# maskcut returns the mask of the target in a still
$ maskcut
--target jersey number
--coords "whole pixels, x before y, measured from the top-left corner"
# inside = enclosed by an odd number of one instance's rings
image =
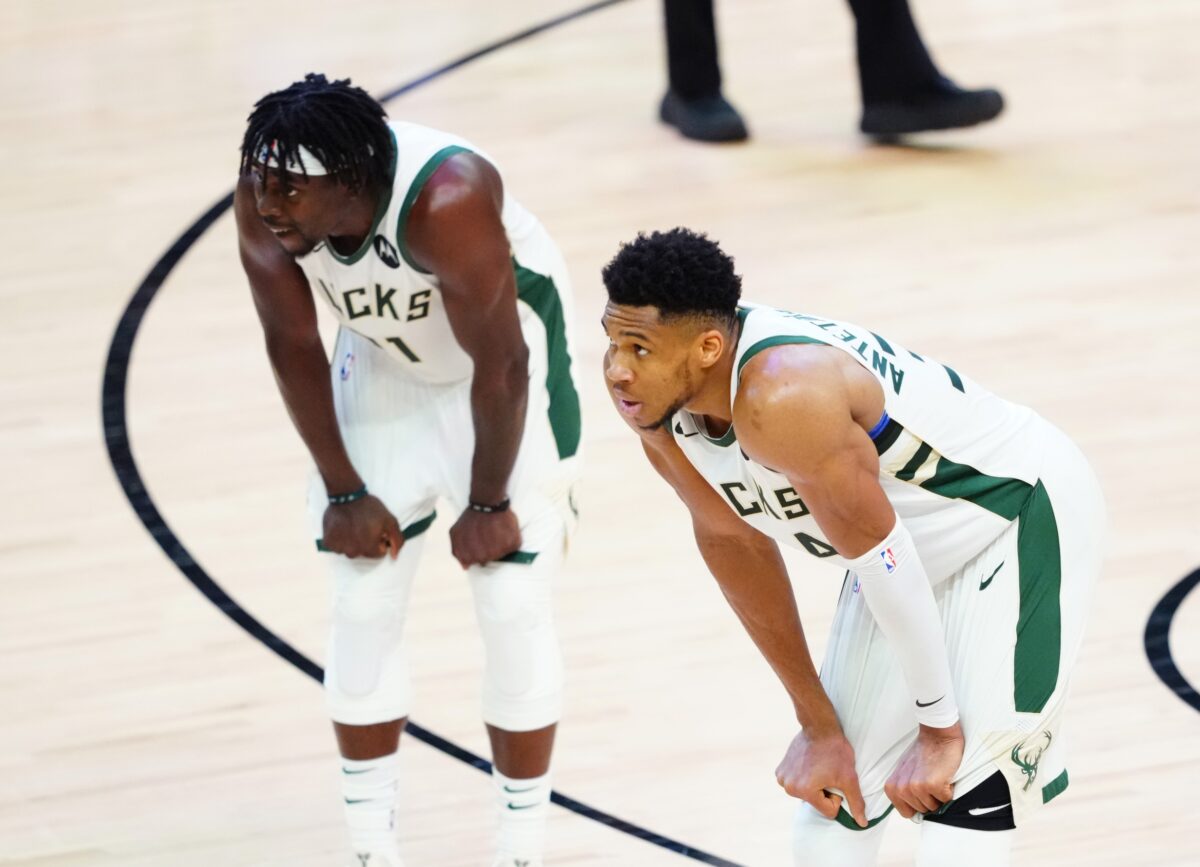
[[[409,299],[406,321],[411,322],[426,318],[429,314],[432,294],[432,290],[420,290],[412,294]],[[407,358],[414,363],[420,363],[420,359],[400,337],[391,337],[386,340],[395,347]]]

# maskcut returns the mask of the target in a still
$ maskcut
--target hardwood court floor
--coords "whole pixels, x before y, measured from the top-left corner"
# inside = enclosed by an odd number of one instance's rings
[[[463,68],[391,105],[393,115],[460,132],[494,155],[514,191],[549,226],[573,268],[587,457],[584,522],[558,596],[570,684],[555,777],[563,793],[743,865],[787,865],[790,804],[771,776],[793,730],[782,693],[725,606],[694,551],[683,514],[602,395],[599,268],[634,231],[683,224],[707,230],[737,257],[750,299],[861,321],[1040,411],[1079,440],[1105,481],[1111,516],[1107,564],[1075,683],[1071,790],[1021,835],[1019,865],[1200,864],[1192,796],[1200,766],[1200,717],[1155,680],[1140,646],[1147,613],[1166,589],[1200,563],[1196,457],[1200,254],[1200,69],[1194,59],[1200,8],[1193,0],[920,1],[919,16],[942,64],[964,82],[1001,84],[1011,105],[1001,122],[903,149],[870,147],[857,138],[849,16],[835,0],[726,0],[720,7],[729,94],[748,115],[756,139],[745,148],[689,145],[651,120],[662,81],[659,10],[652,0],[633,0]],[[245,635],[188,585],[139,525],[108,467],[98,416],[104,353],[123,306],[148,269],[193,219],[231,188],[243,119],[255,98],[317,68],[381,92],[486,42],[573,7],[569,0],[314,3],[8,1],[0,6],[0,147],[3,337],[0,658],[0,863],[30,867],[325,867],[344,863],[332,746],[316,685]],[[168,278],[136,338],[128,398],[132,446],[154,500],[195,559],[250,612],[311,658],[321,659],[327,590],[302,522],[305,456],[273,389],[226,215]],[[485,748],[476,705],[480,656],[463,579],[447,555],[440,521],[409,619],[420,701],[414,720],[478,752]],[[402,818],[410,864],[462,867],[487,863],[491,798],[484,776],[420,744],[406,745]],[[549,865],[682,865],[680,857],[556,808]],[[815,652],[821,649],[841,575],[795,557],[794,579]],[[1193,683],[1200,683],[1200,599],[1189,599],[1175,620],[1174,655]],[[906,864],[915,828],[894,821],[881,863]]]

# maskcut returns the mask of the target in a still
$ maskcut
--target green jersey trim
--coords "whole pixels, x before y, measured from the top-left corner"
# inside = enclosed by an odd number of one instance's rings
[[[829,345],[826,341],[819,340],[811,337],[799,335],[776,335],[759,341],[750,346],[742,355],[738,362],[737,369],[737,375],[739,379],[745,365],[755,356],[763,351],[780,345],[795,344],[806,344]]]
[[[567,341],[565,317],[561,297],[553,279],[524,267],[514,257],[513,263],[518,299],[531,307],[546,329],[548,358],[545,384],[549,397],[549,420],[561,460],[576,455],[581,437],[581,419],[580,400],[571,375],[571,359]]]
[[[918,470],[928,459],[933,448],[923,441],[910,460],[895,474],[895,478],[904,481],[912,481]]]
[[[386,214],[391,202],[395,177],[397,168],[398,146],[394,131],[390,131],[393,150],[388,182],[382,194],[372,221],[371,227],[359,248],[347,257],[338,253],[331,244],[327,242],[326,246],[333,258],[338,262],[345,265],[353,265],[363,258],[366,253],[372,249],[376,233]]]
[[[433,174],[446,160],[460,153],[470,153],[470,149],[460,146],[452,145],[441,149],[428,159],[419,171],[410,185],[398,215],[396,232],[397,246],[405,262],[412,268],[422,274],[432,273],[418,264],[412,256],[406,241],[406,225],[409,214],[424,186]]]
[[[739,382],[743,367],[752,358],[759,353],[775,346],[790,344],[813,344],[828,345],[824,342],[810,337],[795,335],[779,335],[760,340],[749,347],[742,355],[738,362],[736,373]],[[705,430],[703,424],[697,424],[697,428],[701,434],[708,442],[721,447],[727,447],[736,441],[736,435],[732,423],[724,435],[718,438],[711,437]],[[738,307],[738,313],[739,321],[744,325],[751,310]]]
[[[732,422],[724,434],[718,438],[714,438],[707,433],[703,419],[694,417],[693,420],[698,431],[703,438],[708,442],[712,444],[723,448],[732,445],[736,440],[736,434]]]
[[[894,444],[904,430],[903,426],[890,417],[887,424],[884,428],[874,439],[874,444],[878,455],[881,456]]]

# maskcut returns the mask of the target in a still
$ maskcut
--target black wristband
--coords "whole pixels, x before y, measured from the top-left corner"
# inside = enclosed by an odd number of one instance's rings
[[[510,499],[507,497],[497,504],[485,504],[472,501],[468,501],[468,508],[473,511],[488,514],[503,512],[507,511],[510,506]]]
[[[351,503],[368,496],[368,490],[365,484],[357,490],[347,493],[327,496],[329,505],[341,505]]]

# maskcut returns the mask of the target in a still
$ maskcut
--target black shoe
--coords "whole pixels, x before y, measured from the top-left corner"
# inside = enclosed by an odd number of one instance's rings
[[[868,103],[864,105],[860,126],[864,134],[885,139],[912,133],[968,127],[994,119],[1004,108],[1003,96],[995,89],[964,90],[948,79],[940,77],[930,87],[903,99],[892,101]]]
[[[674,127],[686,138],[708,142],[738,142],[748,139],[748,132],[743,120],[735,108],[719,94],[692,100],[684,100],[672,91],[668,91],[661,103],[659,115],[663,122]]]

